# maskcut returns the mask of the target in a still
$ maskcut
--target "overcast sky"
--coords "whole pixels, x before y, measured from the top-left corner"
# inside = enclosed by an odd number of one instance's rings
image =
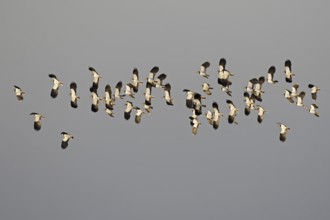
[[[330,106],[328,100],[329,60],[330,56],[329,5],[326,1],[201,1],[76,1],[4,1],[0,1],[0,60],[1,68],[0,95],[1,104],[0,111],[1,140],[0,159],[0,218],[9,220],[106,219],[126,220],[211,219],[275,219],[330,219],[330,172],[330,149],[328,145]],[[167,106],[162,97],[163,91],[154,89],[153,113],[142,118],[141,124],[123,120],[124,100],[116,102],[114,119],[106,115],[102,103],[98,113],[91,112],[89,88],[93,79],[87,67],[92,66],[102,75],[99,93],[102,97],[104,86],[109,83],[113,88],[120,79],[125,83],[130,81],[133,68],[137,67],[143,80],[151,68],[156,65],[167,75],[166,82],[171,83],[174,106]],[[230,98],[240,110],[237,117],[238,125],[229,125],[224,117],[218,130],[213,130],[204,117],[197,136],[192,136],[188,118],[191,113],[185,106],[185,88],[201,92],[200,84],[208,82],[215,87],[214,95],[204,100],[209,110],[213,101],[219,102],[220,111],[227,115],[229,110],[225,100]],[[263,105],[268,111],[262,124],[258,124],[256,111],[247,118],[244,114],[243,88],[252,77],[265,76],[270,65],[276,65],[275,78],[280,82],[275,85],[266,84]],[[303,109],[289,103],[283,96],[284,89],[290,89],[292,84],[284,82],[284,62],[290,58],[295,75],[294,80],[307,94],[305,100],[306,105],[313,103],[307,85],[312,83],[322,87],[317,102],[321,116],[317,118]],[[232,98],[220,91],[217,81],[218,62],[221,57],[227,58],[227,67],[233,74]],[[69,85],[72,80],[77,83],[80,97],[78,110],[70,107]],[[55,74],[64,84],[55,100],[50,97],[51,81],[49,73]],[[41,131],[34,132],[31,111],[45,114]],[[210,61],[210,78],[206,80],[195,74],[204,61]],[[285,143],[280,142],[278,122],[283,122],[291,128]],[[65,151],[60,148],[62,130],[75,136]],[[18,103],[13,91],[14,84],[20,86],[26,93],[24,101]],[[143,101],[143,85],[133,103],[141,108]]]

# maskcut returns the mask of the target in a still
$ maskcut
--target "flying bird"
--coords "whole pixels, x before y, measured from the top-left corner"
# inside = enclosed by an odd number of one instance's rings
[[[136,106],[132,107],[136,110],[135,119],[135,123],[138,124],[141,122],[142,115],[145,114],[139,107]]]
[[[62,86],[63,86],[63,82],[59,81],[56,76],[57,75],[51,74],[49,74],[50,79],[51,78],[53,82],[53,86],[51,92],[51,94],[50,94],[52,98],[56,98],[58,95],[59,87]]]
[[[102,76],[100,76],[100,74],[92,67],[87,68],[89,69],[89,72],[90,70],[93,78],[93,82],[92,87],[96,88],[97,90],[100,78],[102,78]]]
[[[231,124],[233,123],[238,124],[235,120],[235,116],[236,118],[238,111],[239,113],[238,107],[237,109],[231,100],[226,100],[226,102],[228,105],[230,111],[228,117],[228,123]]]
[[[219,84],[222,86],[221,90],[226,92],[229,96],[231,96],[231,92],[229,88],[232,84],[232,83],[229,79],[230,76],[234,76],[231,72],[226,69],[226,60],[225,58],[221,58],[219,62],[218,79],[218,84]]]
[[[68,143],[70,139],[74,139],[74,137],[70,134],[65,132],[61,132],[61,133],[63,136],[63,138],[61,143],[61,147],[62,149],[66,149],[68,147]]]
[[[75,82],[71,82],[70,85],[70,103],[72,108],[77,108],[78,106],[78,99],[81,97],[77,96],[77,84]]]
[[[244,112],[247,117],[250,113],[252,109],[255,109],[255,99],[252,95],[251,97],[248,92],[244,92],[244,94],[245,108]]]
[[[121,95],[122,81],[120,81],[116,84],[115,89],[115,94],[114,92],[115,99],[123,99],[124,95],[122,93]]]
[[[164,97],[167,105],[171,105],[172,107],[173,103],[173,98],[171,96],[171,86],[168,82],[166,85],[165,83],[164,90],[164,94],[165,92]]]
[[[299,93],[298,92],[299,84],[295,83],[292,87],[291,92],[291,96],[293,97],[297,97]]]
[[[277,123],[280,127],[280,134],[279,138],[281,142],[285,142],[286,140],[286,135],[289,130],[291,129],[285,125],[281,123]]]
[[[292,73],[292,65],[290,60],[286,60],[284,65],[285,67],[284,74],[285,72],[285,78],[286,82],[291,83],[292,83],[292,77],[296,75]]]
[[[312,89],[311,90],[311,96],[313,100],[316,100],[317,98],[317,94],[320,90],[320,88],[312,84],[308,84],[308,88]]]
[[[167,76],[167,75],[163,73],[161,74],[157,77],[158,78],[154,80],[153,86],[157,88],[163,88],[163,80],[165,80]]]
[[[155,76],[157,72],[158,74],[159,68],[158,66],[154,66],[149,72],[147,79],[147,83],[148,81],[151,85],[155,86]]]
[[[16,97],[18,101],[23,101],[24,97],[23,96],[25,93],[21,88],[15,85],[14,86],[14,90]]]
[[[92,101],[91,110],[94,112],[98,112],[98,109],[99,101],[103,100],[98,96],[96,87],[91,87],[90,89]]]
[[[303,102],[303,98],[305,97],[305,93],[303,90],[302,93],[301,91],[297,97],[297,100],[296,105],[298,106],[305,107],[305,104]]]
[[[320,115],[318,111],[317,113],[318,106],[315,104],[311,104],[309,109],[309,113],[310,113],[316,116],[317,117],[321,116]]]
[[[191,109],[195,107],[194,106],[193,100],[195,92],[192,91],[188,89],[185,89],[182,91],[186,93],[186,107]]]
[[[200,67],[200,70],[196,73],[199,73],[199,75],[204,77],[207,78],[209,77],[209,73],[208,75],[206,72],[210,65],[210,62],[207,61],[203,63]]]
[[[105,110],[108,115],[112,117],[114,117],[113,109],[114,109],[115,102],[115,98],[112,97],[112,92],[111,88],[109,84],[108,83],[105,87],[105,97],[103,99],[105,103]]]
[[[208,95],[212,95],[212,91],[213,87],[211,87],[209,83],[205,83],[205,81],[202,85],[202,89],[205,94]]]
[[[264,118],[264,114],[268,111],[266,109],[259,105],[257,105],[256,108],[257,111],[258,109],[258,115],[257,119],[258,123],[262,123]]]
[[[139,88],[139,85],[142,84],[142,81],[139,80],[139,75],[138,70],[139,69],[135,68],[133,70],[132,82],[130,83],[132,84],[134,93],[137,93]]]
[[[212,125],[215,130],[218,129],[220,121],[220,119],[223,115],[219,110],[218,104],[215,102],[213,102],[212,105],[213,110],[212,117]]]
[[[258,78],[259,79],[254,78],[250,80],[253,85],[253,89],[251,97],[252,95],[257,101],[262,102],[262,97],[261,97],[264,92],[264,90],[262,90],[262,86],[265,81],[265,77],[262,76]]]
[[[199,119],[197,117],[193,118],[195,117],[189,117],[190,119],[190,123],[192,127],[192,135],[196,136],[195,135],[197,134],[199,126],[200,126],[201,122],[197,120]]]
[[[38,131],[41,129],[41,122],[42,118],[46,118],[44,116],[38,113],[34,112],[33,112],[29,114],[34,116],[34,128],[37,132]]]
[[[133,87],[134,87],[131,83],[127,83],[129,84],[126,84],[125,94],[126,96],[130,96],[131,98],[135,98],[134,92],[133,89],[134,91]]]
[[[291,91],[286,89],[283,95],[284,95],[284,96],[290,103],[294,103],[294,99],[293,101],[294,96],[292,96],[292,92]]]
[[[124,112],[124,118],[127,120],[129,120],[131,116],[131,112],[134,107],[132,102],[128,101],[127,100],[125,104],[126,108]]]
[[[275,80],[274,79],[274,75],[276,70],[275,66],[271,66],[268,71],[267,78],[267,82],[270,84],[275,84],[279,81]]]

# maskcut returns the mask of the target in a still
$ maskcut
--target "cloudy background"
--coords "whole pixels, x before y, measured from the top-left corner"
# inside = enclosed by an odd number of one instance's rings
[[[0,136],[1,140],[0,159],[0,217],[7,220],[76,219],[241,219],[330,219],[330,191],[328,131],[330,106],[328,101],[329,59],[330,55],[329,4],[325,1],[151,1],[12,1],[2,0],[0,4],[0,58],[1,70],[0,93]],[[162,91],[154,89],[153,113],[144,117],[139,125],[123,119],[124,99],[115,106],[116,118],[111,118],[103,112],[103,104],[97,114],[91,112],[89,87],[93,81],[87,66],[93,66],[102,76],[99,94],[103,97],[103,87],[108,83],[113,87],[118,81],[129,82],[134,67],[138,67],[141,78],[145,78],[149,70],[156,65],[160,66],[160,73],[167,73],[166,81],[171,83],[175,105],[171,107],[165,104]],[[188,118],[191,112],[185,107],[184,88],[202,91],[200,86],[204,80],[195,73],[204,61],[211,62],[209,83],[215,87],[215,94],[204,102],[209,107],[216,100],[225,116],[229,111],[225,101],[229,97],[220,91],[216,81],[218,64],[220,57],[227,58],[227,68],[234,73],[232,100],[241,111],[237,118],[239,125],[229,125],[224,117],[218,130],[214,131],[203,117],[198,136],[192,137]],[[248,80],[265,74],[271,65],[278,67],[275,76],[280,82],[276,85],[264,84],[266,92],[262,104],[269,111],[261,125],[256,122],[256,111],[248,117],[244,116],[243,88]],[[284,90],[292,88],[283,78],[284,62],[290,58],[296,75],[294,79],[306,93],[306,105],[312,103],[307,86],[311,82],[322,87],[317,102],[322,117],[316,118],[305,109],[289,104],[282,95]],[[78,84],[78,93],[81,97],[78,109],[71,109],[69,99],[69,85],[72,80]],[[51,81],[48,73],[55,73],[64,84],[57,99],[50,98]],[[34,132],[32,112],[39,112],[47,117],[40,132]],[[291,128],[285,143],[278,141],[279,129],[275,122],[283,122]],[[60,147],[62,130],[71,133],[76,137],[64,152]],[[13,85],[17,85],[27,92],[24,102],[18,102],[13,92]],[[141,106],[143,100],[141,88],[133,104]]]

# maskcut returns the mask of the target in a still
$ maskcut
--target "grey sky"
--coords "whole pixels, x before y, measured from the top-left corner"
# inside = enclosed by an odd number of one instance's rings
[[[328,130],[330,106],[327,97],[329,86],[325,83],[329,80],[328,67],[330,54],[329,5],[326,1],[171,1],[80,1],[76,3],[72,1],[0,1],[0,57],[2,79],[0,83],[1,116],[0,191],[0,219],[24,219],[28,220],[55,219],[182,219],[329,219],[330,190]],[[174,107],[166,106],[161,90],[152,90],[155,96],[153,113],[143,118],[140,125],[124,120],[122,103],[118,102],[115,108],[116,117],[112,119],[103,112],[103,104],[98,114],[91,113],[89,87],[93,81],[87,66],[93,66],[102,76],[99,93],[103,97],[103,88],[107,82],[113,87],[118,81],[129,82],[134,67],[138,67],[141,78],[146,77],[149,70],[157,64],[167,76],[166,81],[172,83]],[[205,60],[211,63],[209,81],[216,89],[215,95],[205,101],[209,108],[212,101],[218,101],[221,111],[227,115],[226,94],[220,92],[216,81],[218,64],[220,57],[227,58],[227,68],[233,72],[233,101],[240,110],[237,126],[228,124],[224,118],[215,132],[204,119],[196,137],[192,136],[188,117],[190,113],[185,106],[184,88],[201,91],[200,85],[205,81],[195,73]],[[251,77],[265,75],[271,64],[276,66],[275,78],[281,81],[276,85],[266,85],[263,106],[269,110],[262,125],[257,124],[255,111],[248,117],[244,116],[243,88]],[[322,117],[317,118],[302,109],[288,103],[282,95],[284,89],[290,89],[291,85],[284,82],[284,62],[291,58],[296,81],[307,93],[305,104],[312,104],[307,85],[313,83],[322,87],[317,102]],[[50,99],[51,82],[48,73],[54,73],[65,83],[56,99]],[[81,98],[78,109],[71,109],[69,99],[69,83],[75,80]],[[47,117],[40,132],[33,131],[33,117],[28,114],[35,111],[42,113]],[[278,141],[279,129],[275,122],[283,122],[291,128],[285,143]],[[60,150],[61,130],[75,135],[66,151]],[[19,104],[13,93],[14,83],[27,92],[25,100]],[[141,106],[143,99],[141,89],[133,103]]]

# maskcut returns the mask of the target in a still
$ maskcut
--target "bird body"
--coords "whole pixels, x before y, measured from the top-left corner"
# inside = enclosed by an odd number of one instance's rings
[[[199,73],[200,76],[207,78],[209,77],[209,73],[208,75],[207,72],[206,72],[210,65],[210,62],[207,61],[203,63],[200,67],[200,70],[196,73]]]
[[[316,116],[317,117],[321,116],[320,115],[318,111],[317,113],[318,106],[315,104],[311,104],[309,109],[309,113],[310,113]]]
[[[63,150],[67,148],[68,147],[68,143],[70,139],[74,139],[74,137],[70,134],[65,132],[61,132],[61,133],[63,136],[62,142],[61,143],[61,147]]]
[[[38,113],[34,112],[33,112],[29,114],[34,116],[34,128],[37,132],[38,131],[41,129],[41,122],[42,118],[46,118],[44,116]]]
[[[21,88],[15,85],[14,86],[14,90],[16,97],[18,101],[23,101],[24,97],[23,96],[25,93]]]
[[[279,81],[275,80],[274,79],[274,75],[276,70],[275,66],[271,66],[268,71],[267,76],[267,82],[270,84],[275,84]]]
[[[53,82],[53,86],[51,92],[51,94],[50,94],[52,98],[56,98],[58,95],[59,87],[62,86],[63,86],[63,82],[59,81],[56,76],[57,75],[51,74],[49,74],[50,79],[51,78]]]
[[[320,90],[320,88],[312,84],[308,84],[308,86],[311,90],[311,96],[313,100],[316,100],[317,98],[317,94]]]
[[[277,123],[280,127],[280,134],[279,138],[281,142],[285,142],[286,140],[286,135],[289,130],[291,129],[285,125],[281,123]]]
[[[75,82],[71,82],[70,85],[70,99],[71,107],[73,108],[77,108],[78,106],[78,99],[81,97],[77,96],[77,84]]]
[[[285,77],[285,81],[289,83],[292,83],[292,78],[295,74],[292,73],[292,64],[290,60],[286,60],[284,66],[285,64],[285,71],[284,69]]]
[[[168,106],[169,105],[173,105],[173,98],[171,96],[171,86],[168,82],[166,85],[165,83],[164,90],[165,95],[164,93],[164,98]]]
[[[209,83],[205,83],[205,81],[202,85],[202,89],[205,94],[208,95],[212,95],[212,91],[213,87],[211,87]]]

